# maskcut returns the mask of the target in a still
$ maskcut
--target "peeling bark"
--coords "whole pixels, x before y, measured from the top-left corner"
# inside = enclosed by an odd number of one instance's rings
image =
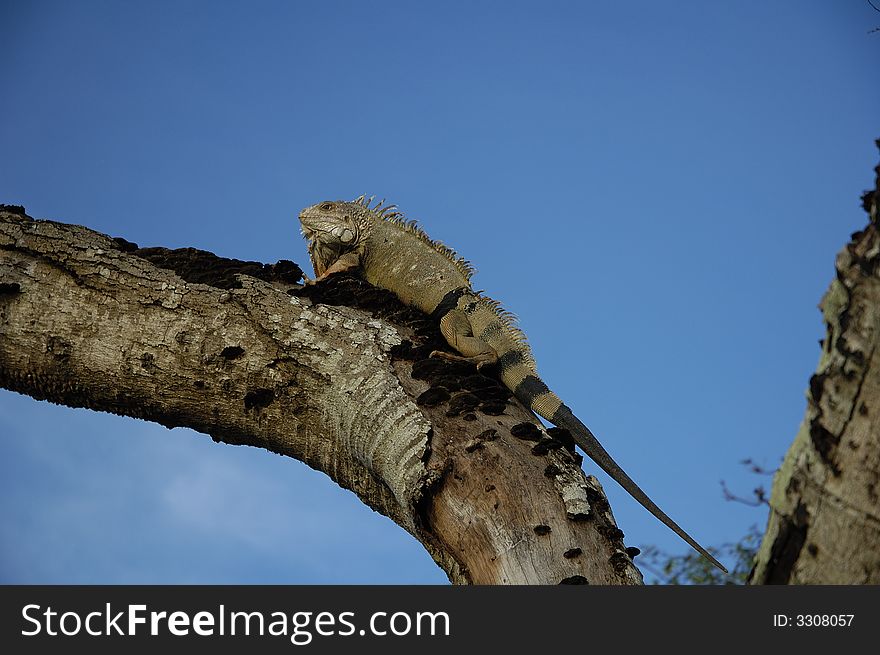
[[[291,261],[269,265],[221,259],[199,250],[141,249],[123,239],[114,239],[79,226],[29,219],[21,208],[0,206],[0,386],[38,399],[151,420],[169,427],[186,426],[226,443],[257,446],[301,460],[357,494],[364,503],[395,521],[421,542],[454,583],[501,584],[589,583],[594,584],[639,584],[642,579],[629,558],[598,480],[583,475],[573,445],[563,432],[544,430],[495,378],[456,363],[426,358],[429,351],[444,346],[436,327],[423,314],[401,305],[394,297],[353,277],[338,277],[305,289],[296,284],[301,272]]]
[[[750,584],[880,584],[880,398],[880,216],[880,166],[876,187],[863,198],[871,222],[865,229],[852,235],[852,240],[836,257],[836,276],[820,304],[826,327],[819,364],[809,383],[807,412],[795,439],[775,477],[770,502],[771,510],[767,530],[750,577]]]

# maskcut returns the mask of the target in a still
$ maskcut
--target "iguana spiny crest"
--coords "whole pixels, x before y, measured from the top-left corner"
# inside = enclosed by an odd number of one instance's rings
[[[304,209],[299,216],[303,235],[309,242],[309,253],[318,281],[338,272],[357,269],[369,283],[392,292],[404,303],[418,308],[438,320],[443,337],[458,354],[436,351],[432,355],[454,360],[473,362],[478,369],[488,364],[498,364],[500,378],[516,397],[538,415],[569,432],[585,453],[651,513],[720,569],[725,568],[659,508],[617,464],[591,432],[547,386],[539,377],[524,335],[516,326],[514,317],[493,300],[473,291],[470,281],[474,268],[448,247],[432,239],[413,221],[407,221],[394,205],[385,205],[383,201],[371,207],[372,199],[362,196],[352,201],[326,201]]]

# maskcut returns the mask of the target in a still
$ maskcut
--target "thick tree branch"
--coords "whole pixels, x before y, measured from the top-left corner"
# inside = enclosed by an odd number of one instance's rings
[[[820,304],[827,329],[816,374],[810,379],[806,414],[799,431],[775,477],[770,502],[771,510],[768,527],[750,579],[751,583],[880,584],[880,390],[880,185],[880,166],[875,190],[863,197],[870,222],[865,229],[852,235],[852,240],[839,254],[836,261],[836,276]]]
[[[147,419],[170,427],[187,426],[226,443],[257,446],[299,459],[355,492],[367,505],[388,516],[420,540],[455,583],[640,583],[597,480],[585,477],[564,434],[547,435],[495,379],[456,364],[426,358],[429,351],[442,346],[435,327],[424,316],[355,278],[339,278],[306,290],[296,286],[300,270],[288,261],[271,266],[227,260],[196,250],[143,249],[78,226],[34,220],[9,207],[0,207],[0,386],[52,402]]]

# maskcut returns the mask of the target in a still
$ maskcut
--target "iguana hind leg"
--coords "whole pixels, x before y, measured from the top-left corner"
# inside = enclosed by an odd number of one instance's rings
[[[441,332],[449,345],[462,354],[458,355],[442,351],[433,351],[429,356],[455,361],[462,361],[476,364],[478,370],[484,366],[496,363],[498,359],[497,352],[486,342],[473,335],[472,329],[465,313],[459,310],[451,310],[444,315],[440,321]]]

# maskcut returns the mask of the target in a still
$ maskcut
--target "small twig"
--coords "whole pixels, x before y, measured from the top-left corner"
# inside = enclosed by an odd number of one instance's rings
[[[758,487],[753,490],[754,500],[739,496],[731,492],[724,481],[722,479],[721,484],[723,493],[725,500],[739,502],[748,506],[754,507],[758,507],[762,505],[769,504],[764,487]]]
[[[750,472],[757,474],[762,475],[772,476],[775,472],[775,471],[763,468],[763,467],[750,458],[741,461],[740,463],[745,466],[749,467]]]

